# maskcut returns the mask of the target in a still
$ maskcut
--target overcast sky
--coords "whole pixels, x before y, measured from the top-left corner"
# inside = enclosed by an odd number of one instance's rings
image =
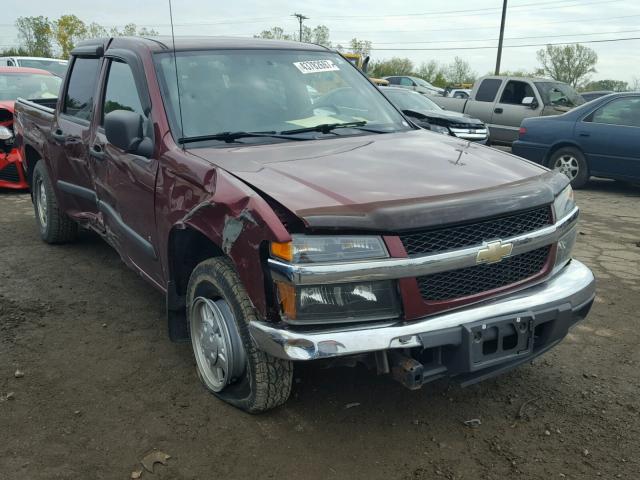
[[[332,42],[346,45],[352,37],[373,41],[373,59],[395,56],[408,57],[417,64],[433,59],[447,64],[456,55],[466,59],[475,71],[482,75],[494,69],[502,0],[446,1],[427,0],[405,1],[353,0],[345,1],[333,0],[294,2],[281,0],[249,1],[173,0],[174,18],[176,35],[230,35],[249,36],[276,25],[291,33],[297,31],[297,20],[290,16],[294,13],[301,13],[309,17],[305,24],[312,27],[321,24],[329,26]],[[586,42],[619,38],[640,37],[640,0],[509,0],[505,37],[505,46],[579,41],[598,52],[599,59],[593,79],[613,78],[628,81],[640,76],[640,40],[594,43]],[[6,2],[0,22],[0,48],[17,45],[16,32],[13,23],[17,17],[44,15],[52,19],[71,12],[88,23],[94,21],[107,26],[122,26],[128,22],[153,28],[163,34],[170,34],[168,1],[80,0],[29,0],[21,2]],[[535,53],[541,46],[504,49],[502,69],[534,69],[537,65]],[[485,49],[463,50],[443,50],[458,47],[491,47]]]

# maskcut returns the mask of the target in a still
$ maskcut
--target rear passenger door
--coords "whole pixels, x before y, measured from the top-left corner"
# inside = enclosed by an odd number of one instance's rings
[[[161,283],[161,268],[157,253],[153,245],[156,241],[155,204],[155,188],[158,160],[154,156],[147,158],[126,152],[107,141],[104,129],[104,116],[115,110],[128,110],[139,114],[145,119],[147,136],[153,137],[153,125],[150,112],[151,105],[142,63],[132,52],[115,50],[105,53],[105,65],[101,88],[101,97],[97,113],[95,134],[90,143],[93,173],[99,208],[108,236],[123,258],[157,284]]]
[[[63,90],[63,97],[59,103],[59,110],[52,124],[51,139],[48,157],[51,176],[56,188],[63,193],[58,200],[65,211],[75,217],[84,217],[90,220],[94,218],[97,211],[94,188],[89,167],[88,145],[91,134],[91,120],[94,108],[94,99],[102,58],[92,57],[75,57],[70,67],[70,74],[67,76]]]
[[[630,96],[611,100],[596,109],[576,124],[576,138],[587,156],[589,161],[589,166],[592,174],[622,178],[640,180],[640,96]]]
[[[502,83],[502,79],[489,78],[482,80],[476,91],[474,98],[467,101],[464,113],[468,114],[472,117],[477,118],[486,124],[492,127],[491,123],[493,112],[493,106],[499,89]],[[490,131],[493,140],[493,129],[491,127]]]
[[[520,125],[525,118],[531,117],[540,116],[543,108],[543,103],[536,93],[535,90],[530,82],[518,80],[508,80],[505,84],[500,94],[498,102],[494,106],[493,113],[491,122],[492,126],[492,139],[498,141],[511,143],[517,139]],[[523,105],[523,99],[533,97],[534,101],[533,105]]]

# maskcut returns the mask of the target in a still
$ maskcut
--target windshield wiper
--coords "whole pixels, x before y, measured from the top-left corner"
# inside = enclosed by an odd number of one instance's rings
[[[234,132],[221,132],[213,134],[179,138],[177,143],[182,144],[191,143],[203,141],[218,140],[228,143],[232,143],[241,138],[262,137],[277,138],[291,140],[305,140],[298,137],[292,137],[281,134],[274,131],[255,132],[239,131]]]
[[[369,131],[378,132],[377,130],[369,129],[364,129],[360,128],[367,124],[367,121],[363,120],[362,121],[358,121],[338,123],[329,123],[321,124],[311,127],[287,130],[282,131],[279,133],[286,135],[290,135],[302,133],[313,132],[330,133],[332,130],[340,128],[357,128],[363,130]]]

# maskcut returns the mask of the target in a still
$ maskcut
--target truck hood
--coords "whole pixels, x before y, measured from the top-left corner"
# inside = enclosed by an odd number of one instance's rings
[[[482,125],[482,122],[478,119],[473,118],[469,115],[457,112],[442,110],[443,111],[428,110],[416,110],[416,112],[421,114],[430,120],[434,120],[434,123],[439,123],[446,124],[453,123],[473,125]]]
[[[192,148],[190,152],[228,171],[258,191],[270,197],[304,221],[308,228],[346,228],[360,230],[397,231],[496,215],[550,203],[557,192],[568,183],[566,176],[548,171],[540,166],[503,152],[458,139],[421,130],[389,134],[368,135],[232,148]]]

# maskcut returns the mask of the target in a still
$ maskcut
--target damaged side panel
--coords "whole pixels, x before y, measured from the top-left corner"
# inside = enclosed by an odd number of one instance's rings
[[[169,239],[172,231],[190,229],[202,234],[224,254],[231,259],[245,288],[254,305],[262,316],[266,316],[267,306],[265,295],[265,281],[261,255],[261,246],[268,241],[286,242],[290,240],[290,235],[264,199],[242,182],[224,171],[215,169],[209,164],[210,171],[203,175],[200,188],[191,181],[168,171],[164,172],[158,187],[160,196],[166,200],[166,204],[158,207],[167,210],[157,217],[167,225],[159,225],[160,229],[167,232],[160,247],[166,253],[169,249]],[[166,259],[167,278],[171,279],[170,259]]]

